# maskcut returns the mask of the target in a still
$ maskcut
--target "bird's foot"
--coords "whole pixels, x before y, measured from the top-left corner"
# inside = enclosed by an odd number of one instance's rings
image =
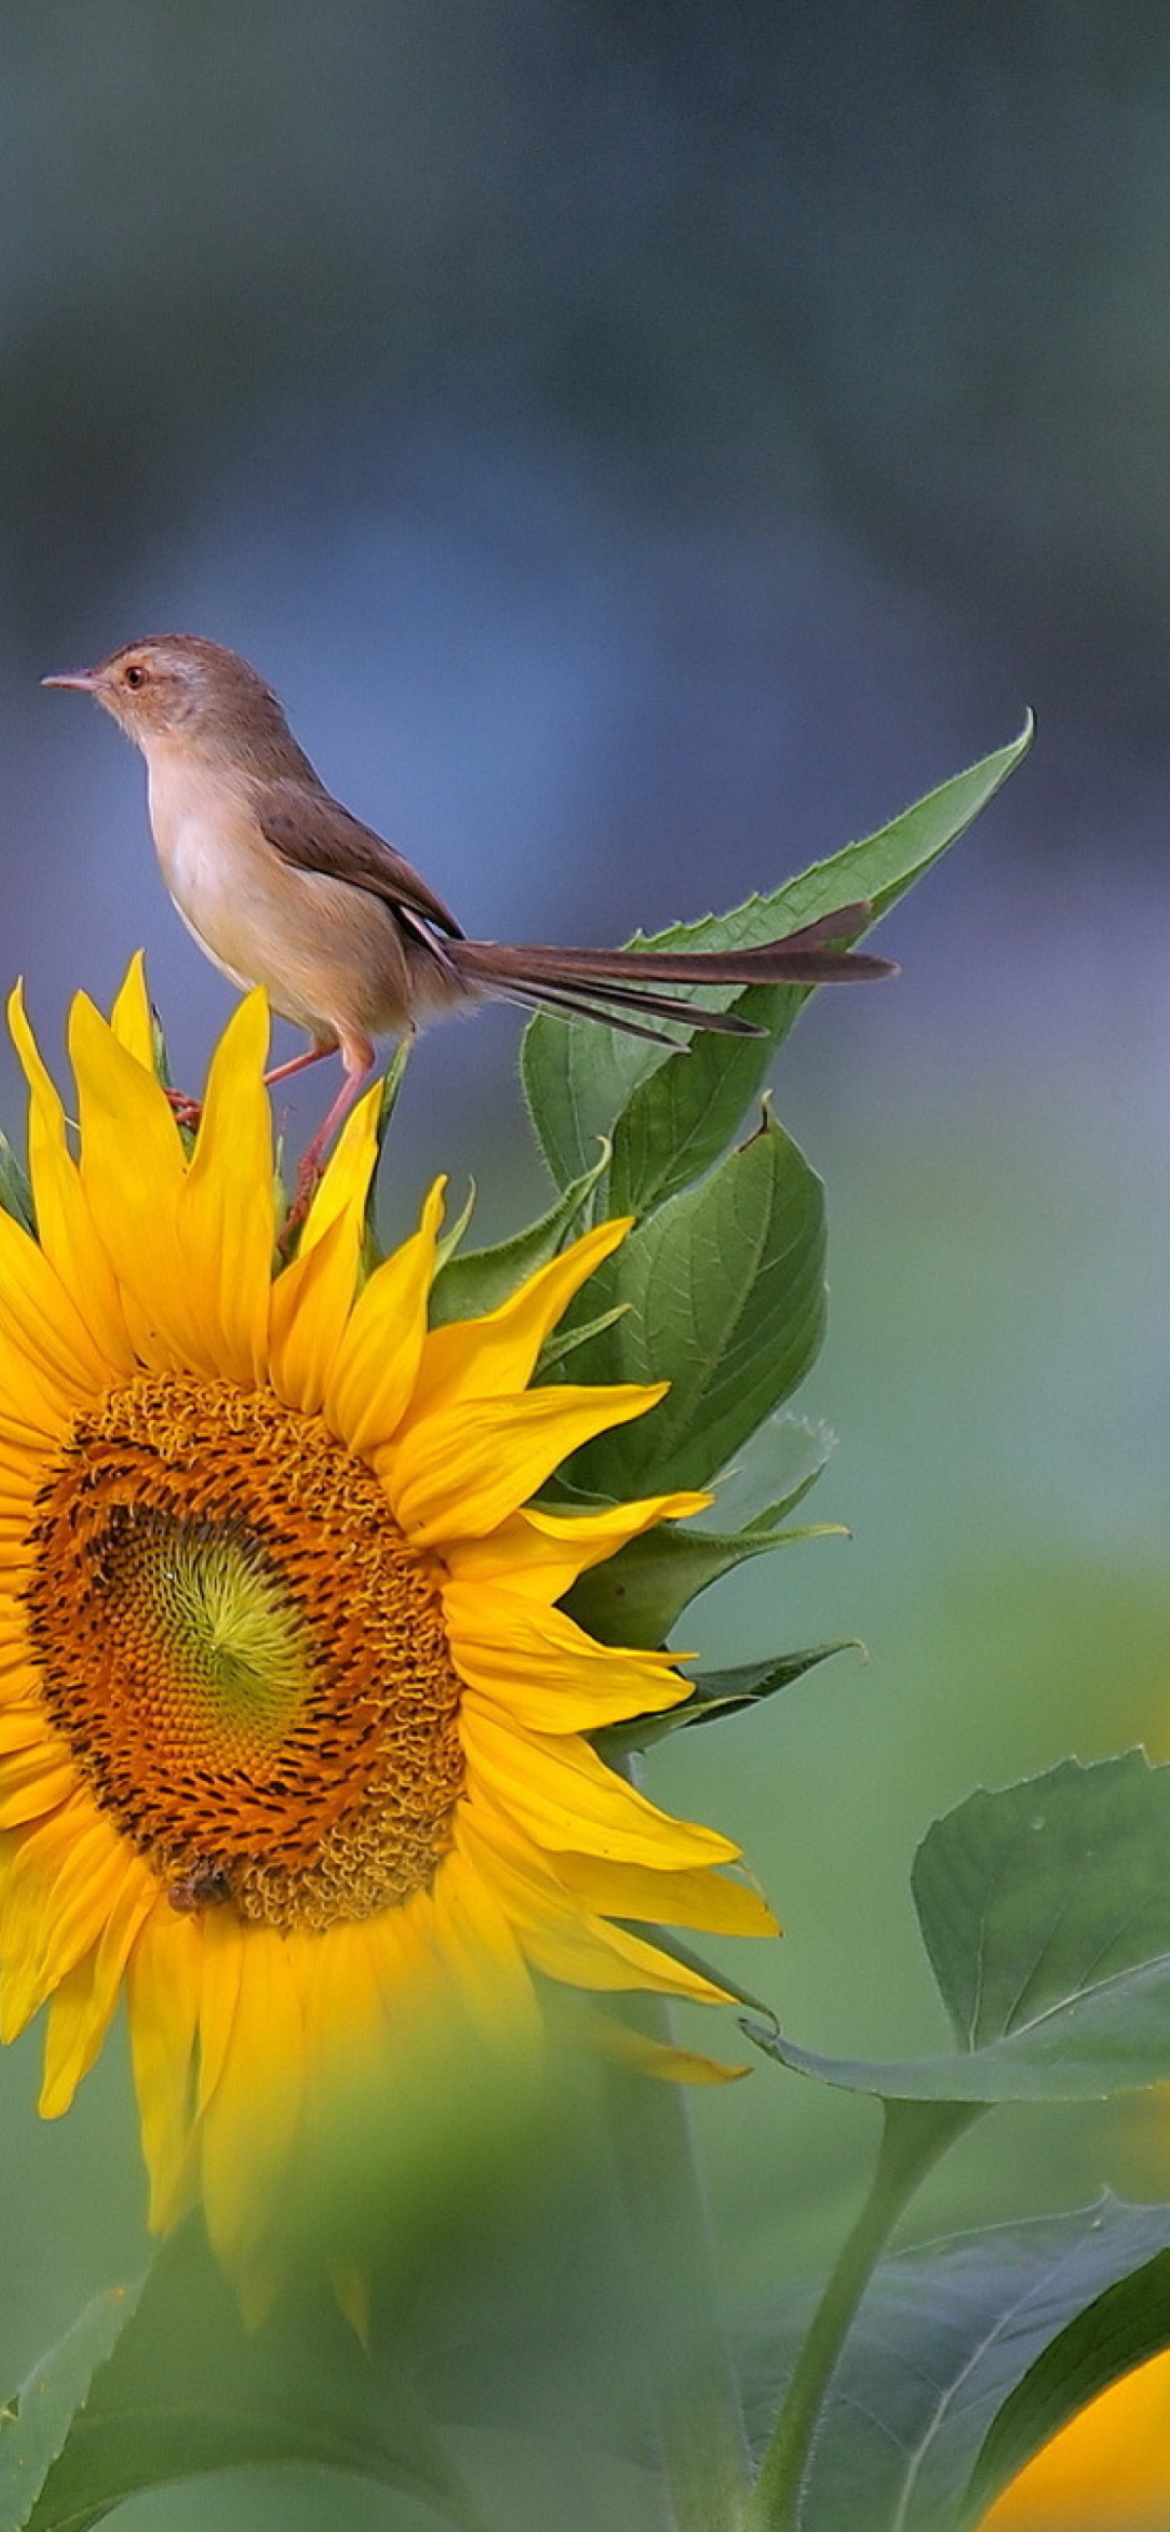
[[[295,1251],[302,1230],[323,1175],[323,1165],[314,1146],[306,1154],[299,1165],[295,1191],[277,1240],[278,1252],[287,1263]]]
[[[202,1115],[203,1103],[171,1088],[166,1088],[165,1095],[177,1122],[193,1132],[198,1129]]]

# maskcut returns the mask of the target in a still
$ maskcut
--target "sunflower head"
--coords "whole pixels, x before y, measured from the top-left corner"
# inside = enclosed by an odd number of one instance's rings
[[[569,1301],[627,1227],[605,1223],[544,1265],[487,1317],[428,1327],[443,1194],[433,1188],[416,1232],[368,1273],[363,1268],[364,1209],[376,1156],[377,1091],[354,1111],[315,1200],[295,1260],[277,1274],[264,1000],[243,1003],[216,1050],[195,1146],[182,1136],[154,1073],[146,985],[136,963],[107,1024],[82,996],[71,1019],[78,1144],[15,997],[10,1020],[30,1089],[29,1156],[38,1235],[0,1213],[0,2036],[11,2037],[48,2004],[44,2111],[65,2109],[125,1988],[155,2223],[164,2224],[200,2189],[216,2246],[244,2274],[259,2272],[276,2207],[339,2082],[389,2097],[429,2037],[456,2023],[509,2053],[540,2049],[542,1984],[722,2000],[721,1989],[632,1930],[639,1922],[752,1934],[773,1929],[759,1898],[729,1872],[738,1850],[711,1829],[667,1818],[596,1756],[591,1731],[680,1700],[687,1686],[669,1655],[598,1645],[559,1606],[576,1577],[640,1532],[705,1500],[677,1493],[571,1515],[533,1500],[567,1452],[656,1403],[656,1387],[533,1386],[542,1344]],[[664,2051],[657,2071],[698,2074],[704,2062]]]

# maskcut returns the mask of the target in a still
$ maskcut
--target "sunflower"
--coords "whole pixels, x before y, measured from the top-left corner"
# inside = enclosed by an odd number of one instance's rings
[[[1092,2525],[1095,2532],[1163,2532],[1170,2503],[1170,2354],[1159,2354],[1120,2379],[1078,2413],[1029,2463],[983,2518],[978,2532],[1066,2532],[1069,2526]]]
[[[452,2015],[507,2046],[539,2046],[542,1983],[726,2001],[719,1987],[630,1929],[638,1922],[750,1934],[775,1930],[762,1901],[726,1871],[739,1850],[710,1829],[669,1819],[602,1763],[586,1735],[630,1714],[668,1709],[687,1689],[671,1656],[595,1643],[557,1605],[576,1577],[639,1533],[706,1500],[678,1493],[571,1516],[531,1502],[569,1450],[656,1403],[656,1387],[529,1386],[547,1332],[627,1226],[611,1222],[579,1239],[489,1315],[428,1330],[442,1191],[431,1190],[416,1232],[363,1279],[364,1208],[376,1156],[377,1093],[356,1108],[317,1194],[295,1259],[276,1273],[271,1116],[262,1078],[269,1024],[262,995],[243,1001],[215,1051],[198,1136],[190,1149],[155,1076],[146,982],[136,960],[107,1023],[83,995],[70,1014],[79,1146],[15,994],[10,1021],[30,1090],[29,1154],[38,1237],[0,1212],[0,2037],[11,2039],[47,2004],[43,2114],[61,2114],[98,2053],[123,1990],[156,2230],[202,2193],[210,2235],[226,2266],[246,2275],[335,2070],[349,2058],[389,2088],[420,2033]],[[658,2072],[701,2075],[705,2061],[664,2051]]]

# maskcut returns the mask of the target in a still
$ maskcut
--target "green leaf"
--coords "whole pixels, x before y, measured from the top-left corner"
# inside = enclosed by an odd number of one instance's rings
[[[1151,1767],[1141,1750],[1087,1767],[1074,1761],[997,1793],[979,1792],[931,1829],[917,1856],[912,1883],[927,1948],[961,2051],[934,2058],[870,2063],[816,2056],[767,2031],[751,2034],[770,2056],[832,2084],[894,2098],[960,2101],[1098,2097],[1164,2080],[1170,2068],[1170,1767]]]
[[[479,1251],[452,1256],[441,1269],[432,1288],[430,1314],[432,1326],[484,1314],[502,1304],[526,1277],[553,1258],[583,1212],[609,1161],[609,1145],[605,1142],[600,1157],[567,1187],[542,1217],[505,1241]]]
[[[800,2515],[803,2532],[972,2532],[995,2497],[1054,2430],[1117,2374],[1170,2340],[1170,2206],[1131,2206],[1107,2197],[1087,2209],[950,2238],[885,2260],[872,2277],[840,2360],[809,2464]],[[750,2436],[761,2447],[767,2440],[778,2389],[793,2360],[799,2315],[787,2312],[770,2324],[755,2316],[740,2334],[740,2369]]]
[[[67,2438],[74,2418],[85,2402],[95,2372],[108,2356],[134,2310],[141,2288],[137,2286],[108,2290],[87,2307],[56,2347],[41,2361],[0,2411],[0,2532],[22,2532]]]
[[[912,1888],[927,1950],[957,2038],[970,2049],[1035,2026],[1068,2004],[1170,1955],[1170,1767],[1152,1767],[1143,1751],[1138,1749],[1088,1767],[1074,1760],[999,1792],[978,1791],[928,1832],[914,1861]]]
[[[544,1342],[539,1355],[535,1377],[537,1383],[546,1378],[552,1369],[593,1339],[603,1334],[620,1319],[628,1305],[620,1303],[580,1325],[566,1323]]]
[[[191,2223],[164,2248],[108,2361],[100,2365],[29,2510],[0,2519],[0,2532],[87,2532],[128,2495],[240,2464],[304,2462],[352,2473],[423,2498],[457,2524],[474,2521],[466,2494],[410,2388],[389,2358],[365,2353],[329,2297],[287,2293],[273,2319],[257,2333],[243,2328],[233,2294],[212,2260],[199,2227]]]
[[[717,1502],[699,1519],[724,1533],[742,1528],[771,1530],[805,1498],[823,1471],[836,1446],[836,1436],[825,1424],[782,1411],[768,1418],[743,1446],[730,1466],[719,1473]]]
[[[390,1124],[396,1108],[412,1046],[412,1039],[404,1038],[396,1046],[381,1085],[375,1131],[376,1156],[367,1194],[364,1220],[362,1269],[365,1276],[371,1274],[382,1260],[384,1252],[377,1230],[377,1199],[382,1160]]]
[[[623,1319],[576,1358],[573,1377],[586,1382],[670,1382],[670,1392],[648,1415],[588,1445],[570,1464],[569,1484],[611,1496],[703,1485],[805,1376],[822,1341],[825,1314],[823,1193],[820,1183],[795,1144],[766,1110],[760,1130],[700,1186],[675,1197],[636,1228],[591,1283],[589,1307],[629,1305]]]
[[[1028,752],[1035,731],[1030,712],[1017,738],[939,786],[871,836],[810,867],[782,893],[796,927],[832,910],[834,903],[865,897],[871,902],[876,918],[885,914],[972,824]]]
[[[460,1249],[474,1214],[477,1192],[474,1179],[468,1182],[468,1192],[458,1214],[449,1221],[444,1220],[444,1226],[436,1241],[434,1283],[440,1273]]]
[[[691,1695],[669,1711],[632,1718],[592,1736],[607,1759],[631,1750],[643,1749],[677,1730],[720,1719],[729,1714],[751,1709],[795,1682],[811,1668],[845,1650],[863,1650],[857,1639],[842,1639],[762,1661],[694,1675]]]
[[[1153,1767],[1140,1749],[1087,1768],[1072,1759],[1003,1793],[976,1793],[927,1831],[914,1859],[912,1890],[927,1951],[956,2035],[967,2049],[1029,2027],[1067,2002],[1170,1953],[1170,1876],[1165,1868],[1170,1838],[1170,1767]]]
[[[716,1162],[765,1084],[776,1050],[793,1025],[809,990],[792,986],[757,987],[703,994],[712,1007],[733,1008],[765,1033],[755,1037],[730,1037],[697,1029],[686,1047],[662,1058],[632,1092],[614,1126],[613,1157],[605,1201],[610,1212],[641,1215],[697,1179]],[[567,1036],[573,1033],[566,1023],[557,1022]]]
[[[19,1223],[31,1236],[36,1237],[36,1223],[30,1181],[6,1135],[0,1130],[0,1207]]]
[[[175,1087],[164,1026],[158,1009],[151,999],[149,1006],[149,1018],[153,1066],[156,1078],[162,1087],[168,1091]]]
[[[651,1937],[654,1947],[724,1991],[729,1998],[743,2003],[753,2011],[771,2015],[772,2007],[767,2001],[738,1981],[737,1976],[722,1963],[715,1965],[673,1928],[662,1924],[654,1924]],[[627,1931],[646,1939],[647,1929],[645,1921],[627,1920]],[[663,2026],[664,2037],[671,2027],[667,2024]]]
[[[786,1545],[813,1537],[847,1535],[837,1524],[813,1525],[770,1531],[762,1527],[731,1534],[712,1533],[689,1525],[666,1524],[633,1541],[612,1558],[583,1574],[565,1600],[569,1613],[599,1641],[639,1647],[661,1646],[686,1607],[705,1589],[744,1562]]]
[[[614,1209],[643,1209],[699,1175],[716,1158],[762,1082],[773,1050],[784,1040],[806,996],[804,988],[753,988],[746,994],[729,987],[705,996],[715,1008],[735,1007],[768,1029],[766,1039],[736,1042],[697,1034],[689,1051],[668,1051],[591,1023],[573,1024],[540,1013],[530,1024],[523,1041],[522,1074],[536,1132],[555,1180],[566,1186],[586,1168],[600,1134],[614,1137]],[[858,897],[870,900],[877,916],[885,912],[970,825],[1020,760],[1032,740],[1030,721],[1017,740],[932,792],[877,833],[812,867],[768,896],[757,896],[728,913],[673,927],[635,945],[664,949],[728,949],[772,940]]]

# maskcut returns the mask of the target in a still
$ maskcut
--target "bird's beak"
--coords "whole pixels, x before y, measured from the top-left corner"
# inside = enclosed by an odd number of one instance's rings
[[[98,671],[90,670],[63,673],[46,676],[41,680],[42,686],[74,689],[86,692],[94,691],[98,682]]]

